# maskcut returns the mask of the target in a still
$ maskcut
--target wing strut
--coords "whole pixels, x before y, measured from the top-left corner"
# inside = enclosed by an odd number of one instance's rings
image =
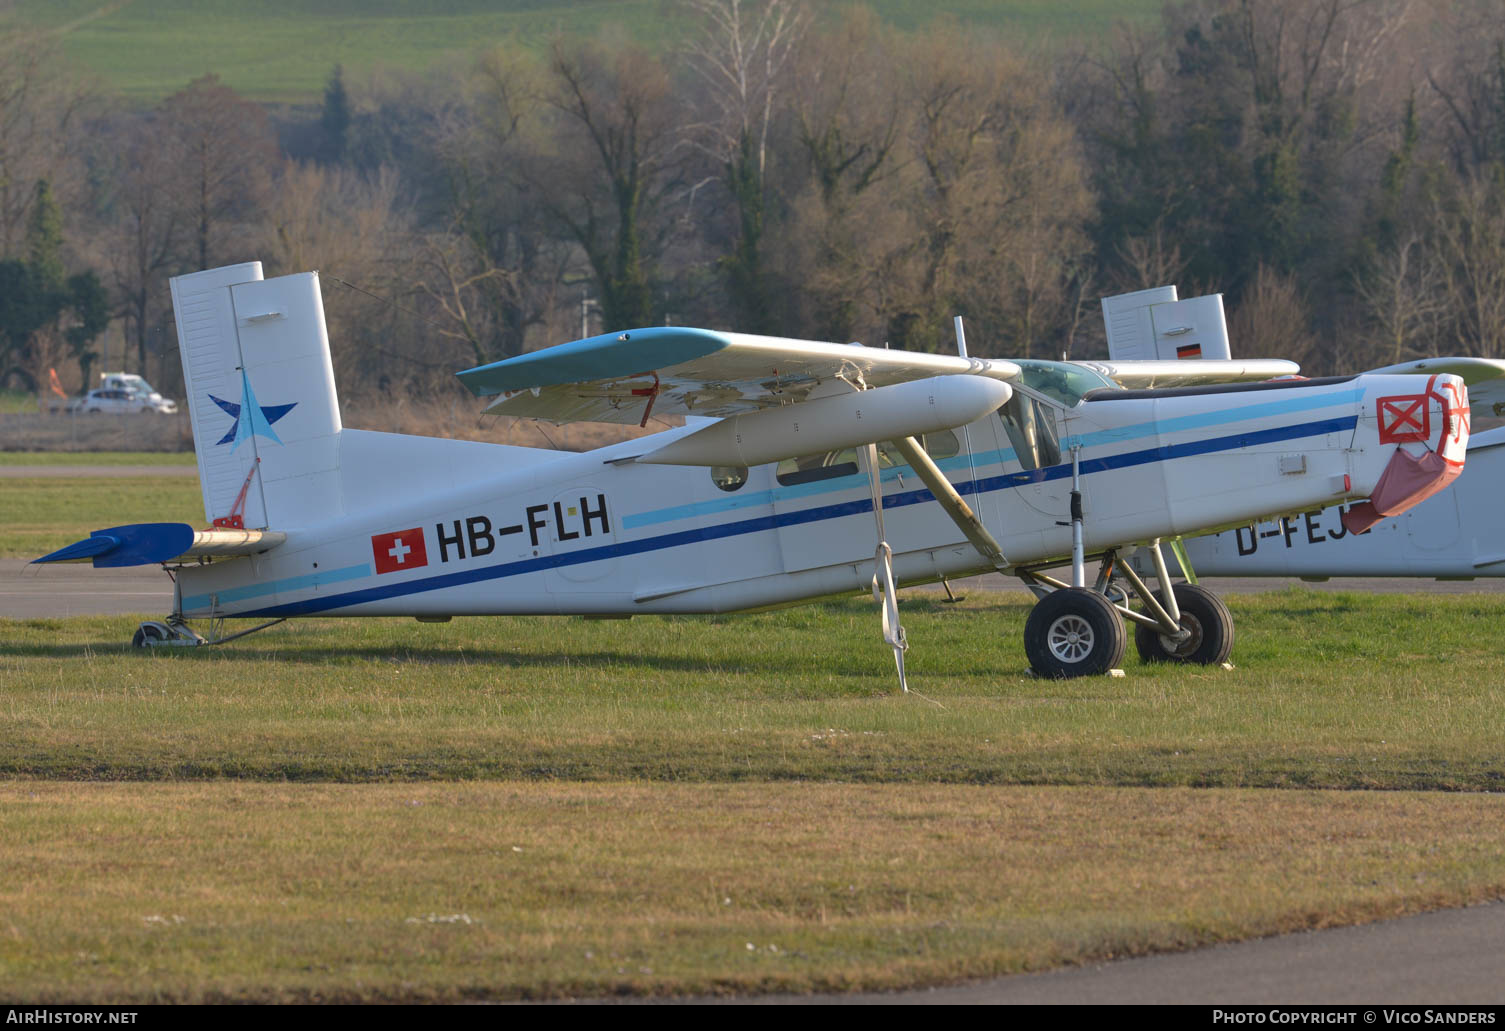
[[[942,508],[973,545],[999,570],[1007,570],[1010,564],[996,540],[919,443],[913,437],[905,437],[891,442],[940,504]]]
[[[902,692],[908,693],[904,656],[908,646],[906,633],[899,619],[896,588],[892,566],[892,550],[886,539],[883,512],[883,502],[876,444],[869,443],[865,448],[869,482],[878,541],[874,558],[875,566],[872,584],[874,600],[880,604],[883,636],[893,649]]]

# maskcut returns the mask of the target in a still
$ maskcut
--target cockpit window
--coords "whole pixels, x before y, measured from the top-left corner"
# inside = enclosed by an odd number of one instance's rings
[[[1058,464],[1061,460],[1056,411],[1038,400],[1017,392],[997,411],[1022,469],[1028,471]]]
[[[1022,368],[1022,374],[1019,380],[1024,386],[1056,401],[1067,408],[1075,407],[1087,392],[1099,389],[1120,389],[1119,385],[1096,371],[1077,365],[1066,363],[1027,359],[1016,359],[1012,362]]]

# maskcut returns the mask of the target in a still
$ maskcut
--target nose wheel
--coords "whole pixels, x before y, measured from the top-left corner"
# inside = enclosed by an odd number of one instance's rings
[[[1039,676],[1067,678],[1102,674],[1121,665],[1128,639],[1123,622],[1112,602],[1092,589],[1072,587],[1055,590],[1041,598],[1029,613],[1025,628],[1025,650],[1031,666]]]

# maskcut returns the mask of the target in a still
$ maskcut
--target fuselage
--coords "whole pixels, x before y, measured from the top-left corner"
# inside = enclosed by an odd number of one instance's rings
[[[558,614],[714,613],[775,606],[869,587],[877,538],[862,448],[746,468],[716,469],[639,464],[631,459],[695,430],[687,427],[585,453],[574,454],[343,430],[338,443],[339,511],[326,521],[285,528],[286,543],[253,558],[182,567],[178,577],[179,614],[187,618],[212,616]],[[1085,546],[1092,552],[1167,536],[1229,526],[1368,496],[1397,448],[1380,437],[1378,397],[1425,394],[1433,376],[1363,376],[1338,380],[1150,393],[1034,385],[982,420],[926,437],[925,448],[1001,545],[1011,567],[1047,564],[1070,554],[1069,500],[1075,459],[1084,499]],[[991,568],[906,465],[887,449],[880,470],[886,531],[900,582],[923,583]]]

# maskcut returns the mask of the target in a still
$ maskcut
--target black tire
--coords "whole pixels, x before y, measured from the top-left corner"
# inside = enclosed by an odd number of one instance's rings
[[[137,629],[132,638],[132,648],[143,649],[148,647],[147,640],[159,641],[164,639],[160,630],[153,626],[142,626]]]
[[[1024,632],[1025,650],[1032,669],[1041,676],[1063,678],[1102,674],[1121,665],[1127,644],[1125,627],[1118,612],[1106,598],[1087,588],[1066,588],[1054,591],[1039,601],[1030,612]]]
[[[1157,628],[1136,623],[1135,636],[1136,649],[1144,662],[1167,662],[1209,665],[1226,663],[1234,643],[1234,627],[1231,615],[1221,599],[1205,588],[1187,583],[1174,585],[1175,598],[1181,614],[1181,626],[1191,631],[1191,637],[1178,644],[1163,636]],[[1163,594],[1157,592],[1157,597],[1163,601]]]

